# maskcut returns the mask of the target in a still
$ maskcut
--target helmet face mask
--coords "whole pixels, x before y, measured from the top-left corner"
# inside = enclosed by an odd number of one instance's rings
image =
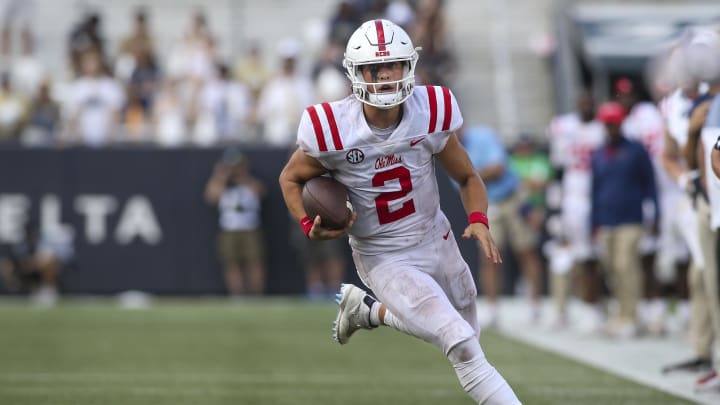
[[[348,43],[343,64],[346,70],[346,74],[352,83],[352,90],[355,97],[364,103],[382,109],[389,109],[404,102],[412,94],[414,87],[414,71],[418,58],[418,54],[406,32],[401,28],[388,20],[373,20],[365,23],[353,33]],[[377,75],[373,74],[373,81],[368,83],[363,74],[363,67],[401,61],[403,70],[402,77],[398,80],[377,82]],[[390,92],[382,88],[390,86]]]

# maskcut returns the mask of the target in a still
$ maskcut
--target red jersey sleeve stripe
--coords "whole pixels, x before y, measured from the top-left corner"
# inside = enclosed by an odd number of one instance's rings
[[[322,127],[319,119],[318,114],[314,106],[307,107],[307,111],[311,119],[314,130],[318,144],[319,150],[323,152],[327,151],[327,146],[325,141]]]
[[[437,101],[435,92],[435,88],[432,86],[426,86],[428,94],[428,99],[430,111],[430,120],[429,122],[428,133],[433,133],[435,130],[437,122]]]
[[[444,107],[444,115],[443,122],[442,131],[448,131],[450,127],[452,115],[451,95],[449,89],[445,87],[442,87]]]
[[[325,102],[321,104],[324,111],[326,115],[330,128],[332,136],[333,144],[336,150],[339,151],[343,149],[343,147],[338,128],[334,115],[333,111],[329,103]]]

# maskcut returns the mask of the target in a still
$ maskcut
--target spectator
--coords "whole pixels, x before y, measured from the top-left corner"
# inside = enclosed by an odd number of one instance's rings
[[[219,142],[226,143],[234,141],[248,141],[248,130],[247,120],[250,112],[251,104],[249,90],[242,84],[233,80],[226,65],[218,64],[216,78],[212,79],[205,84],[201,92],[195,124],[193,142],[202,145],[207,145]]]
[[[215,73],[216,58],[215,53],[215,40],[208,25],[205,15],[202,11],[198,10],[192,15],[190,28],[185,34],[181,41],[171,48],[170,53],[165,64],[166,77],[177,79],[178,92],[187,103],[185,106],[187,114],[189,128],[194,127],[196,118],[194,106],[199,102],[200,93],[205,83],[212,78]]]
[[[59,104],[51,98],[50,91],[50,83],[46,81],[41,83],[36,95],[31,102],[28,117],[28,125],[22,136],[22,141],[24,145],[42,146],[53,145],[57,143],[59,134],[61,114]]]
[[[507,153],[492,129],[485,127],[473,127],[462,131],[461,139],[475,168],[486,184],[489,202],[488,217],[493,225],[490,230],[492,236],[499,247],[509,243],[520,263],[521,268],[531,287],[531,321],[538,321],[540,314],[540,304],[541,264],[537,251],[537,235],[518,214],[521,210],[525,199],[520,180],[510,169]],[[482,259],[482,288],[489,305],[489,316],[485,323],[489,326],[496,326],[498,321],[497,303],[499,291],[500,264],[491,262],[485,255],[481,255]]]
[[[409,28],[414,21],[415,17],[415,12],[413,8],[407,0],[391,0],[387,6],[385,18],[392,21],[405,28]]]
[[[143,101],[138,89],[134,87],[128,88],[127,100],[122,115],[122,122],[124,126],[124,134],[123,141],[133,143],[147,142],[149,136],[148,129],[149,118],[143,103]]]
[[[119,49],[115,72],[118,77],[124,79],[128,79],[136,66],[139,55],[145,55],[150,59],[154,59],[155,51],[153,37],[149,30],[147,20],[147,15],[145,9],[137,9],[134,16],[134,26],[133,31],[122,39]]]
[[[314,69],[315,89],[318,100],[327,101],[334,101],[339,100],[351,94],[351,88],[342,70],[342,58],[343,52],[342,48],[334,44],[330,43],[325,47],[320,60]]]
[[[360,22],[359,16],[356,10],[350,1],[339,1],[335,14],[331,18],[329,25],[328,43],[331,44],[342,47],[348,40]]]
[[[538,232],[541,232],[545,216],[545,191],[550,180],[552,179],[553,173],[552,167],[546,154],[542,153],[536,146],[534,142],[529,135],[523,134],[513,148],[510,160],[511,168],[519,178],[528,194],[526,203],[523,212],[530,226]]]
[[[419,4],[417,14],[411,29],[413,38],[418,38],[418,45],[423,48],[423,62],[418,64],[418,69],[426,72],[432,82],[445,85],[449,83],[456,68],[456,62],[450,46],[447,19],[444,12],[442,0],[421,0]]]
[[[24,97],[28,99],[32,98],[37,94],[38,88],[45,79],[47,75],[47,70],[34,53],[34,46],[32,36],[23,36],[21,43],[21,53],[13,58],[11,72],[13,79],[13,88],[17,91]]]
[[[79,142],[88,146],[99,147],[111,142],[116,137],[117,127],[125,97],[120,83],[113,78],[107,75],[102,63],[101,54],[95,50],[88,50],[82,56],[82,69],[80,77],[71,84],[65,106],[70,118],[65,139],[70,142]]]
[[[151,110],[155,95],[159,89],[160,77],[160,71],[156,63],[154,55],[146,50],[139,50],[135,55],[136,62],[129,79],[128,90],[133,92],[137,96],[145,114],[148,114]]]
[[[354,0],[353,7],[359,15],[358,21],[366,21],[380,19],[385,15],[388,4],[388,0]]]
[[[209,27],[204,13],[198,10],[192,16],[190,29],[186,33],[183,39],[171,49],[167,62],[167,72],[170,77],[189,80],[195,91],[199,89],[203,82],[211,78],[214,73],[215,57],[215,41]]]
[[[154,125],[155,140],[159,145],[169,147],[175,147],[180,145],[186,141],[188,130],[187,109],[183,103],[178,82],[178,79],[166,79],[162,84],[160,92],[157,96],[156,100],[153,104],[152,117],[152,121]]]
[[[42,231],[36,221],[30,221],[26,224],[24,236],[21,241],[11,246],[9,255],[5,257],[0,257],[0,277],[4,282],[7,289],[12,292],[20,292],[29,291],[35,303],[42,306],[51,306],[56,303],[58,296],[58,277],[73,257],[74,251],[72,244],[72,238],[59,230],[52,232]]]
[[[32,41],[31,21],[34,13],[34,0],[7,0],[0,4],[0,57],[4,59],[9,58],[12,53],[11,47],[13,40],[13,28],[18,28],[20,32],[21,42]]]
[[[607,333],[618,337],[631,337],[636,335],[638,331],[637,306],[641,291],[639,270],[641,266],[639,245],[643,232],[643,202],[651,199],[657,212],[657,196],[653,166],[646,150],[641,144],[626,138],[622,133],[621,125],[625,117],[625,109],[620,103],[609,102],[602,105],[598,110],[597,117],[605,126],[607,132],[605,145],[593,153],[592,162],[591,225],[603,248],[601,259],[610,281],[612,294],[619,304],[618,312],[612,315],[608,322]]]
[[[77,26],[72,29],[69,39],[69,52],[71,64],[73,71],[76,75],[81,75],[83,70],[82,63],[83,55],[92,49],[99,54],[101,60],[105,61],[105,50],[104,46],[105,42],[101,32],[101,18],[99,14],[95,13],[90,13],[84,17],[82,21]]]
[[[265,193],[265,187],[249,173],[249,161],[236,149],[228,149],[223,156],[222,160],[216,164],[214,171],[206,186],[205,198],[208,203],[218,207],[220,214],[219,220],[220,232],[218,241],[219,253],[224,270],[226,286],[230,294],[235,297],[244,294],[262,294],[265,285],[264,253],[260,217],[261,201]]]
[[[281,60],[281,70],[266,86],[263,90],[258,104],[258,119],[263,127],[264,140],[268,143],[275,146],[291,146],[296,138],[296,129],[305,107],[312,104],[315,100],[312,82],[308,77],[297,70],[297,59],[301,50],[301,45],[299,41],[293,38],[288,38],[281,41],[278,47],[278,53]]]
[[[259,43],[253,42],[248,49],[246,55],[237,62],[234,68],[234,73],[235,79],[248,86],[251,94],[253,105],[257,101],[263,88],[269,79],[271,75],[270,71],[263,61],[261,49]]]
[[[18,141],[26,123],[27,115],[27,102],[21,95],[12,90],[10,74],[4,73],[0,77],[0,142],[5,141]]]

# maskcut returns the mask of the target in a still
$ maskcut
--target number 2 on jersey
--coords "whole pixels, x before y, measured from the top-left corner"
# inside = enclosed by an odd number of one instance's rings
[[[398,180],[401,187],[400,191],[385,192],[380,194],[375,200],[379,223],[382,225],[399,220],[416,212],[413,199],[404,202],[400,208],[394,211],[390,211],[389,206],[390,201],[401,199],[412,191],[411,175],[409,170],[402,166],[398,166],[389,170],[378,172],[372,179],[372,183],[373,187],[382,187],[389,181]]]

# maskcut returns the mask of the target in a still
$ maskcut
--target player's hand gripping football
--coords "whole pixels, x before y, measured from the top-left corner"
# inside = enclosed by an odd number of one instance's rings
[[[502,263],[502,259],[498,249],[492,237],[488,228],[483,223],[471,223],[466,228],[462,236],[463,239],[475,239],[479,241],[481,245],[486,258],[493,263]]]
[[[336,239],[341,237],[348,233],[354,223],[356,219],[356,214],[353,210],[351,219],[348,223],[346,227],[341,229],[328,229],[322,226],[322,223],[320,215],[317,215],[314,220],[312,228],[308,234],[308,238],[312,240],[323,240]]]

